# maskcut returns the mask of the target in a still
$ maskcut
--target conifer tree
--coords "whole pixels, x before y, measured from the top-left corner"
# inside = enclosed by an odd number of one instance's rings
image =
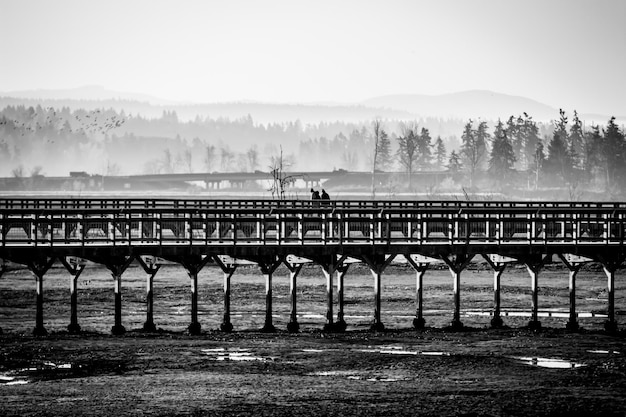
[[[426,168],[431,164],[432,154],[431,150],[432,146],[431,141],[432,139],[428,129],[422,128],[419,136],[418,143],[418,152],[417,163],[421,170],[422,169]]]
[[[570,156],[572,160],[573,168],[580,168],[584,165],[583,140],[583,132],[582,123],[578,116],[576,109],[574,112],[574,116],[572,120],[572,125],[570,128],[568,138],[568,149]]]
[[[556,123],[552,138],[548,146],[548,154],[545,165],[545,169],[547,173],[558,177],[563,181],[567,181],[572,172],[572,159],[568,147],[567,118],[564,111],[561,108],[560,113],[560,120]]]
[[[444,163],[446,159],[446,154],[447,156],[445,145],[442,140],[441,136],[438,136],[436,141],[435,144],[435,158],[437,166],[437,169],[441,169],[444,167]]]
[[[506,184],[510,178],[513,171],[513,166],[516,160],[513,148],[507,136],[507,133],[501,121],[499,121],[495,129],[494,138],[489,161],[489,172],[496,181],[501,184]]]

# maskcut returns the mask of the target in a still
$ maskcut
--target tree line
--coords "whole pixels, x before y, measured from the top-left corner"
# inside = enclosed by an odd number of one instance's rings
[[[486,186],[504,187],[512,185],[530,188],[549,187],[559,185],[577,186],[583,184],[602,187],[612,192],[622,191],[626,184],[626,142],[623,128],[617,125],[615,117],[610,118],[605,126],[595,125],[586,128],[575,110],[571,121],[561,108],[558,120],[552,122],[552,131],[548,132],[527,114],[509,117],[505,122],[498,120],[492,131],[486,121],[467,120],[461,135],[461,145],[448,153],[444,142],[439,135],[434,141],[427,129],[414,122],[401,122],[394,154],[392,149],[390,137],[380,120],[375,120],[370,129],[370,137],[374,138],[372,172],[397,168],[408,175],[408,186],[410,190],[413,172],[445,169],[458,182],[471,188],[476,187],[478,178]],[[486,173],[489,181],[485,184]]]
[[[618,192],[626,185],[626,146],[623,128],[612,118],[604,125],[585,126],[575,110],[571,116],[560,110],[558,118],[550,123],[536,122],[526,113],[493,123],[482,120],[460,120],[424,119],[409,121],[381,119],[363,123],[325,122],[303,126],[299,121],[263,125],[255,123],[251,116],[235,119],[201,117],[186,121],[180,120],[175,111],[163,111],[161,117],[149,118],[110,109],[91,110],[17,105],[0,109],[0,176],[67,175],[71,170],[107,175],[124,174],[128,175],[185,172],[271,171],[279,154],[285,169],[318,171],[338,169],[376,173],[382,171],[408,174],[405,185],[411,190],[412,173],[430,171],[447,172],[457,185],[477,189],[515,186],[530,189],[570,184],[581,184]],[[450,131],[452,125],[458,134],[444,136],[438,133]]]

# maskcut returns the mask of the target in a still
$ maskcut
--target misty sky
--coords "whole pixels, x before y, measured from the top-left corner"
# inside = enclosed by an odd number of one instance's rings
[[[528,97],[556,107],[575,108],[582,112],[626,115],[626,0],[544,0],[344,1],[334,0],[294,1],[195,1],[115,0],[97,1],[1,0],[0,5],[0,38],[3,42],[0,58],[0,91],[69,88],[95,84],[113,90],[143,93],[174,100],[204,102],[252,100],[290,102],[351,102],[388,94],[439,94],[475,89],[483,89]]]

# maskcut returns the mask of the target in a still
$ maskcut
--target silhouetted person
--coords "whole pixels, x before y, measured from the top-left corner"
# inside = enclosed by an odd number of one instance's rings
[[[323,189],[322,190],[321,199],[324,200],[330,200],[330,197],[328,193]]]
[[[311,192],[312,194],[311,199],[314,200],[319,200],[321,199],[319,191],[315,190],[312,188],[311,187]],[[319,202],[314,202],[313,204],[314,208],[315,206],[319,206]]]

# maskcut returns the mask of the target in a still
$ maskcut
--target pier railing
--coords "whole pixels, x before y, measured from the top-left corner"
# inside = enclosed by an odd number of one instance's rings
[[[89,208],[68,206],[0,208],[0,247],[25,246],[48,246],[52,247],[100,245],[127,246],[178,245],[353,245],[469,245],[478,244],[501,245],[623,245],[626,232],[626,207],[570,207],[532,206],[514,207],[431,205],[413,207],[408,204],[377,207],[373,204],[365,205],[335,204],[324,206],[312,206],[310,202],[298,202],[271,204],[265,202],[257,207],[248,207],[231,202],[205,201],[206,207],[188,207],[183,204],[171,205],[171,201],[156,207],[137,207],[139,203],[130,206]]]

